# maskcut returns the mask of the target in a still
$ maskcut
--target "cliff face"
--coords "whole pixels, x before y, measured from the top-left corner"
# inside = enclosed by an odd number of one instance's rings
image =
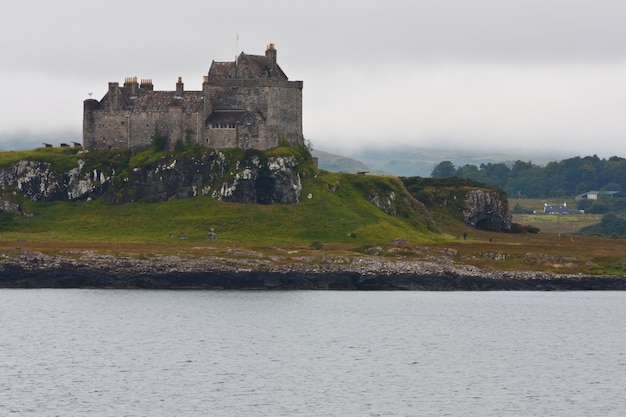
[[[512,216],[508,209],[508,204],[502,200],[499,193],[494,191],[486,191],[478,189],[468,191],[465,197],[465,208],[463,212],[464,218],[464,222],[479,229],[497,231],[511,231]]]
[[[255,154],[234,161],[227,158],[219,150],[185,158],[171,159],[164,158],[141,168],[132,169],[123,181],[114,182],[106,189],[105,196],[108,201],[117,203],[133,201],[160,202],[172,199],[193,197],[199,195],[208,195],[224,201],[244,203],[273,204],[290,204],[298,201],[301,190],[301,181],[297,169],[296,157],[290,156],[277,156],[264,158]]]
[[[508,202],[504,193],[489,187],[484,184],[476,183],[469,180],[454,178],[443,179],[439,178],[429,178],[412,177],[403,179],[405,186],[414,197],[426,205],[428,209],[433,211],[437,210],[451,217],[461,220],[468,225],[480,229],[494,231],[511,231],[512,216],[508,208]]]
[[[146,165],[129,169],[127,173],[117,174],[114,166],[102,169],[84,170],[85,162],[79,159],[77,167],[62,173],[54,171],[50,163],[22,160],[0,171],[0,189],[13,190],[34,201],[68,201],[93,198],[104,196],[107,201],[117,203],[135,201],[158,202],[201,195],[208,195],[226,201],[245,203],[274,204],[287,204],[297,202],[301,191],[301,184],[296,158],[292,156],[274,156],[270,157],[254,154],[235,160],[230,159],[218,150],[197,155],[173,159],[165,157]]]
[[[80,160],[77,167],[64,173],[58,173],[53,170],[51,164],[47,162],[42,162],[22,160],[0,171],[0,189],[13,189],[28,198],[34,201],[73,200],[89,196],[99,195],[103,185],[107,184],[113,177],[115,171],[103,172],[96,171],[90,172],[83,172],[84,161]]]

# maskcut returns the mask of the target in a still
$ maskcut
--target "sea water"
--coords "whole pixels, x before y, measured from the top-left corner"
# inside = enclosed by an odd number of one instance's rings
[[[63,290],[0,290],[0,416],[433,416],[626,416],[626,292],[394,292]]]

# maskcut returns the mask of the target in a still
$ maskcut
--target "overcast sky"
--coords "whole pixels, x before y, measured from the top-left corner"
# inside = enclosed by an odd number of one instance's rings
[[[280,0],[223,2],[193,0],[163,1],[108,0],[96,2],[80,0],[20,0],[4,5],[0,21],[0,148],[14,148],[13,136],[26,134],[40,146],[40,135],[82,135],[82,103],[89,93],[101,100],[110,81],[123,82],[125,77],[152,78],[156,90],[174,90],[177,77],[182,75],[186,90],[199,90],[212,60],[232,61],[239,52],[262,55],[268,43],[276,43],[279,64],[290,79],[304,81],[304,135],[320,150],[336,151],[375,143],[506,152],[549,153],[567,156],[596,154],[601,157],[626,156],[626,2],[622,0],[489,0],[284,1]]]

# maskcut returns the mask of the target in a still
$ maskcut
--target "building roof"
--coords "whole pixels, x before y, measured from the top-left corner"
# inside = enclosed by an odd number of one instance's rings
[[[201,110],[203,93],[202,91],[184,91],[182,97],[176,97],[176,91],[155,91],[145,88],[137,88],[137,96],[131,96],[131,87],[119,87],[120,99],[124,107],[138,111],[166,111],[168,107],[183,107],[183,111],[195,112]],[[108,102],[109,92],[103,98],[101,103]]]
[[[589,195],[601,195],[599,194],[609,195],[611,195],[610,196],[621,193],[618,191],[597,191],[594,190],[590,191],[577,195],[576,198],[582,198]]]
[[[284,80],[289,80],[277,63],[274,69],[274,74],[271,73],[267,57],[262,55],[248,55],[242,52],[234,62],[219,62],[213,61],[208,74],[209,78],[230,79],[247,79],[276,78]]]
[[[568,209],[566,204],[560,205],[551,205],[545,204],[544,207],[544,213],[548,213],[553,214],[557,213],[560,214],[567,214],[571,211]]]
[[[215,110],[207,117],[206,122],[209,123],[241,123],[246,113],[246,110]]]
[[[208,124],[219,123],[251,124],[257,121],[264,121],[266,120],[263,114],[258,111],[252,111],[240,109],[214,109],[204,122]],[[246,120],[250,117],[250,121]]]
[[[154,111],[165,110],[169,107],[183,107],[189,111],[197,111],[200,107],[203,94],[202,91],[185,91],[181,97],[176,97],[176,91],[154,91],[139,89],[138,93],[136,98],[130,97],[130,89],[126,88],[120,88],[124,93],[126,101],[135,109],[140,110],[152,110]]]

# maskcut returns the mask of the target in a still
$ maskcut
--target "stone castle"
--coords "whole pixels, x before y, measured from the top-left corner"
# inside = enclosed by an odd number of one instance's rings
[[[236,148],[265,150],[277,147],[281,138],[293,145],[302,142],[302,81],[290,81],[277,62],[277,52],[273,44],[269,44],[264,55],[247,55],[242,52],[234,62],[212,62],[208,75],[204,77],[201,91],[185,91],[183,82],[179,76],[175,91],[155,91],[151,79],[142,79],[140,84],[136,77],[126,78],[122,88],[117,82],[109,82],[108,91],[101,100],[90,99],[84,100],[83,131],[83,146],[87,149],[94,150],[126,147],[136,151],[151,147],[151,137],[157,128],[168,138],[168,145],[171,149],[177,141],[181,140],[185,143],[213,148]]]

